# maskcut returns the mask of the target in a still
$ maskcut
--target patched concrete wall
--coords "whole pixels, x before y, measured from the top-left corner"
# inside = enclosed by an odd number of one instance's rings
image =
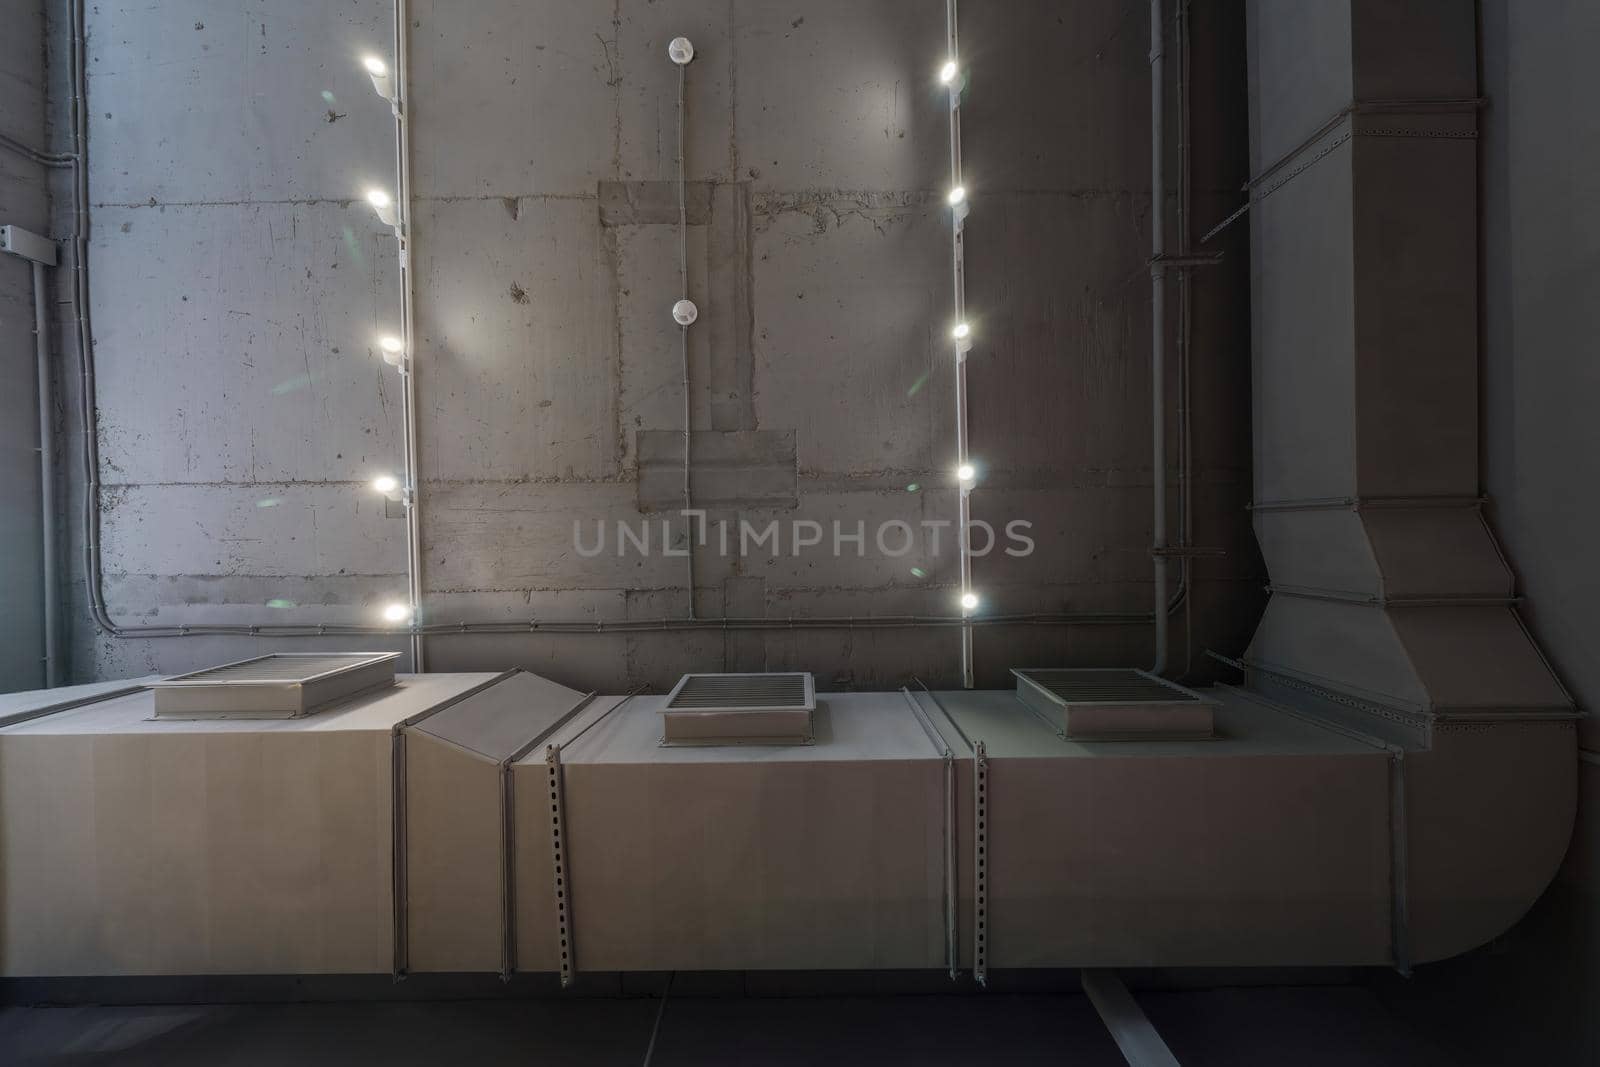
[[[42,572],[35,323],[31,263],[13,256],[0,254],[0,382],[0,485],[0,599],[0,692],[43,686]],[[36,0],[15,0],[6,6],[0,41],[0,134],[38,151],[45,147],[45,68],[43,4]],[[0,225],[15,225],[46,236],[51,234],[46,173],[42,166],[0,147]]]
[[[932,76],[943,54],[943,5],[933,0],[414,0],[412,14],[417,352],[427,620],[653,620],[690,611],[686,559],[660,554],[662,522],[681,551],[691,529],[679,516],[684,405],[679,334],[667,314],[679,291],[676,172],[678,70],[665,57],[669,38],[689,35],[698,52],[687,72],[688,284],[702,317],[690,333],[691,492],[713,523],[784,524],[782,555],[723,556],[713,543],[696,550],[693,608],[703,618],[952,614],[957,559],[925,545],[894,559],[876,551],[869,532],[880,523],[955,517],[946,98]],[[389,3],[238,0],[139,5],[112,0],[89,11],[93,243],[107,602],[127,622],[359,622],[405,588],[403,525],[363,483],[400,463],[399,383],[371,346],[399,312],[392,238],[358,197],[368,184],[392,185],[392,127],[357,60],[390,51]],[[1032,520],[1035,556],[978,560],[975,579],[994,613],[1147,610],[1150,561],[1148,30],[1143,3],[1013,0],[965,5],[968,299],[979,336],[970,367],[977,517]],[[669,684],[684,670],[808,668],[829,688],[949,679],[958,671],[955,631],[826,631],[469,635],[429,638],[431,670],[524,666],[582,689]],[[1239,649],[1254,622],[1259,571],[1247,520],[1249,434],[1245,251],[1233,233],[1218,246],[1233,258],[1196,282],[1194,312],[1197,540],[1230,553],[1197,566],[1194,648]],[[1197,13],[1193,107],[1196,234],[1235,207],[1243,174],[1243,19],[1235,4]],[[1000,685],[1013,664],[1148,662],[1149,626],[983,629],[976,644],[980,680]],[[111,640],[90,626],[77,593],[73,673],[83,678],[181,668],[295,643],[231,639]],[[573,522],[652,524],[653,555],[578,552]],[[791,555],[787,530],[795,519],[869,529],[867,549]]]

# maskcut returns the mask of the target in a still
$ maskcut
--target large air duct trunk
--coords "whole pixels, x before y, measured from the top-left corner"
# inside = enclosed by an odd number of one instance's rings
[[[1296,698],[1225,689],[1216,694],[1213,739],[1075,740],[1014,692],[835,694],[818,697],[811,744],[663,744],[663,697],[584,695],[525,673],[419,676],[300,719],[160,721],[148,690],[88,695],[80,706],[23,708],[0,728],[0,974],[8,976],[466,972],[511,974],[683,970],[987,970],[1015,968],[1393,964],[1456,952],[1500,931],[1530,903],[1564,846],[1571,740],[1560,721],[1431,726],[1424,744],[1385,743]]]
[[[1256,0],[1250,6],[1255,458],[1254,521],[1271,577],[1273,597],[1246,656],[1252,687],[1404,749],[1409,954],[1418,960],[1452,955],[1500,933],[1526,909],[1550,879],[1565,849],[1574,811],[1576,770],[1572,704],[1515,614],[1513,578],[1484,517],[1478,463],[1477,79],[1472,5],[1344,0],[1319,6],[1314,19],[1298,6]]]

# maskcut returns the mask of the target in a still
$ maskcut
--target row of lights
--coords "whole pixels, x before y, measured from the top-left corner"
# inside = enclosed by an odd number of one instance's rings
[[[375,55],[362,58],[362,64],[371,79],[375,91],[395,109],[399,107],[392,75],[386,63]],[[374,186],[366,191],[365,198],[378,218],[384,225],[400,230],[401,220],[397,205],[389,192]],[[382,474],[372,480],[371,489],[388,500],[411,507],[410,487],[391,474]],[[383,361],[403,373],[408,373],[406,344],[399,336],[383,335],[376,340]],[[393,601],[384,605],[381,612],[384,621],[398,626],[411,624],[416,616],[416,606],[404,601]]]
[[[946,196],[947,205],[952,209],[955,225],[959,227],[970,209],[967,200],[967,192],[956,164],[957,156],[952,152],[952,185]],[[961,91],[962,68],[958,56],[954,53],[955,29],[953,25],[949,28],[952,51],[938,72],[938,80],[954,95]],[[950,336],[956,347],[958,360],[964,362],[966,352],[970,350],[973,332],[971,324],[963,318],[952,326]],[[977,471],[963,453],[956,471],[958,485],[964,501],[976,483]],[[970,615],[980,607],[981,599],[969,585],[967,569],[962,566],[962,586],[959,601],[963,613]],[[952,121],[954,122],[956,100],[952,99]],[[961,407],[961,418],[965,417],[965,403]],[[957,543],[965,545],[964,539]]]
[[[397,108],[392,77],[386,64],[376,56],[367,56],[362,61],[377,94]],[[367,190],[366,199],[383,225],[399,228],[400,220],[396,205],[388,192],[379,187]],[[403,341],[391,334],[378,338],[379,350],[385,362],[405,373],[407,355]],[[373,479],[372,489],[389,500],[409,504],[409,489],[393,476],[386,474]],[[392,601],[383,608],[383,619],[394,624],[409,623],[415,616],[415,605]],[[966,188],[957,181],[947,193],[947,204],[958,212],[957,222],[966,215]],[[972,329],[970,323],[961,320],[952,327],[951,336],[962,355],[970,348]],[[974,487],[977,473],[972,463],[962,462],[956,472],[960,491],[965,495]],[[954,56],[945,62],[939,73],[940,82],[954,91],[960,72],[959,61]],[[963,588],[959,602],[964,612],[971,613],[980,606],[980,598],[971,589]],[[681,303],[674,307],[674,316],[681,324],[684,317],[694,318]]]

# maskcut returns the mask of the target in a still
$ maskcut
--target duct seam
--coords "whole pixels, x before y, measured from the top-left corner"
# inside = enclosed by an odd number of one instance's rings
[[[395,724],[391,733],[391,906],[393,925],[392,977],[397,982],[407,974],[409,962],[407,839],[408,829],[405,734],[408,729],[520,673],[520,669],[511,669]]]
[[[945,932],[946,954],[949,977],[954,982],[958,976],[958,922],[957,911],[958,893],[955,863],[956,841],[955,807],[957,786],[954,753],[908,689],[903,687],[901,692],[915,717],[944,763],[945,789],[943,844],[944,881],[943,904],[945,911]]]

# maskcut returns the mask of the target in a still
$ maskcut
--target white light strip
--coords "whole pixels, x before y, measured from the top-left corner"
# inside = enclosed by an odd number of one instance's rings
[[[946,0],[947,29],[946,58],[939,80],[948,87],[950,126],[950,187],[946,197],[951,211],[954,324],[951,334],[956,360],[957,459],[959,504],[958,547],[960,554],[960,607],[964,616],[976,611],[981,603],[973,588],[970,537],[970,492],[974,475],[969,453],[968,422],[967,355],[971,347],[971,331],[966,315],[964,269],[964,227],[970,208],[963,176],[961,148],[961,96],[966,82],[959,49],[957,0]],[[961,653],[962,685],[969,689],[974,687],[973,629],[969,624],[961,627]]]

